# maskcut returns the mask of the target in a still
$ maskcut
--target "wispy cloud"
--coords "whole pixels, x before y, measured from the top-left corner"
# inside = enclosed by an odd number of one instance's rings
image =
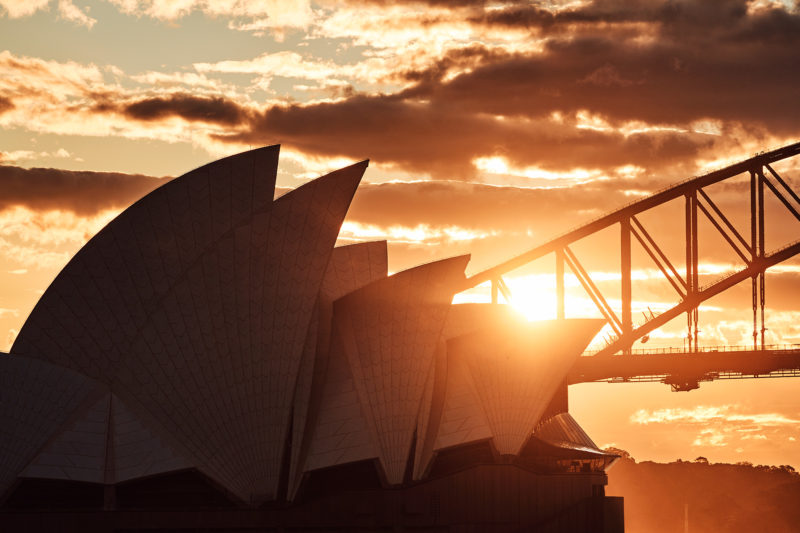
[[[96,24],[97,20],[88,15],[74,4],[72,0],[58,0],[58,9],[61,16],[67,20],[91,29]]]
[[[83,216],[94,216],[103,211],[110,209],[122,209],[156,187],[164,183],[162,180],[146,176],[107,172],[92,172],[37,168],[27,169],[10,166],[0,166],[0,215],[6,210],[16,207],[22,207],[32,212],[61,211],[70,212]]]
[[[5,14],[10,18],[20,18],[32,15],[37,12],[43,10],[48,10],[50,6],[50,0],[0,0],[0,15]],[[89,8],[82,9],[75,5],[72,0],[57,0],[57,10],[61,18],[74,23],[91,29],[96,24],[97,20],[91,17],[84,11]]]
[[[10,18],[18,18],[28,16],[40,10],[45,9],[48,7],[49,0],[0,0],[0,6]]]
[[[103,211],[93,216],[84,217],[69,211],[34,211],[22,207],[0,210],[0,250],[9,265],[17,266],[17,270],[55,269],[64,265],[70,257],[117,214],[116,210]]]
[[[708,428],[699,431],[699,433],[692,443],[692,446],[699,447],[703,446],[716,447],[723,447],[728,445],[725,434],[719,430],[714,428]]]
[[[743,445],[743,441],[755,442],[776,439],[783,441],[794,438],[800,433],[800,420],[777,412],[752,413],[738,405],[727,404],[718,406],[699,406],[692,408],[671,408],[650,410],[644,409],[637,410],[629,418],[630,423],[637,425],[648,425],[655,424],[667,426],[674,425],[677,431],[695,431],[695,436],[690,444],[696,447],[722,447],[730,445]]]
[[[387,227],[383,227],[376,225],[367,225],[356,222],[345,221],[340,231],[339,238],[345,241],[361,242],[375,240],[386,240],[392,243],[398,243],[416,245],[435,246],[447,243],[484,239],[491,236],[491,232],[473,230],[456,226],[449,226],[439,227],[423,224],[413,227],[392,225]]]
[[[263,0],[255,2],[243,0],[109,0],[125,13],[171,21],[176,20],[188,15],[195,10],[213,16],[224,16],[245,21],[232,22],[232,27],[253,30],[263,29],[304,28],[311,24],[315,16],[309,0]]]
[[[113,65],[103,66],[66,61],[53,61],[16,55],[4,50],[0,55],[0,126],[36,132],[69,135],[126,137],[133,139],[159,139],[170,142],[184,141],[210,144],[209,135],[236,132],[249,110],[248,98],[234,93],[224,97],[219,95],[222,84],[218,86],[201,76],[182,78],[190,88],[183,90],[173,87],[163,90],[164,78],[145,73],[134,79]],[[130,86],[136,81],[148,84],[144,87]]]
[[[730,422],[740,424],[753,424],[761,426],[783,426],[800,427],[800,420],[791,418],[779,413],[742,413],[737,405],[723,405],[721,406],[699,406],[692,408],[670,408],[653,410],[641,409],[635,412],[630,418],[631,423],[646,425],[656,423],[678,423],[699,424],[711,422]]]
[[[26,150],[18,150],[6,152],[0,151],[0,163],[6,164],[23,162],[27,160],[45,158],[70,158],[71,154],[65,149],[61,148],[54,152]]]

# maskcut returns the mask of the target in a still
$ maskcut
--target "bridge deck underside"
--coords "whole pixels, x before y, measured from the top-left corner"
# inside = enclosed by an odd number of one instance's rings
[[[573,367],[568,377],[569,384],[598,381],[664,381],[673,376],[685,380],[702,381],[751,377],[791,377],[800,376],[800,348],[790,350],[755,350],[735,352],[709,352],[656,354],[644,355],[623,355],[612,357],[581,357]]]

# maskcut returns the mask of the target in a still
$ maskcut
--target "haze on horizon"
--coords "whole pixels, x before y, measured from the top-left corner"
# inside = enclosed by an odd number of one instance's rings
[[[266,144],[282,144],[278,186],[285,190],[354,160],[372,160],[339,237],[342,243],[387,239],[391,271],[463,253],[472,253],[471,272],[491,266],[558,233],[682,179],[800,139],[800,77],[796,52],[800,47],[800,9],[797,2],[719,0],[654,1],[518,2],[338,0],[334,1],[148,0],[0,0],[0,350],[7,350],[42,291],[78,248],[115,215],[161,182],[219,157]],[[571,411],[598,444],[622,447],[639,459],[672,460],[678,457],[800,466],[800,401],[795,393],[800,380],[781,379],[704,383],[697,392],[674,394],[660,384],[590,384],[571,387]],[[728,345],[751,343],[750,287],[742,284],[701,307],[701,344]],[[767,273],[768,343],[800,343],[799,309],[800,261],[790,261]],[[534,319],[553,314],[551,264],[536,265],[507,278],[521,311]],[[602,234],[576,251],[606,294],[619,294],[618,257]],[[635,262],[634,299],[638,310],[663,308],[675,297],[651,262]],[[713,277],[727,273],[736,261],[722,240],[703,242],[701,272]],[[769,247],[797,239],[799,225],[776,206],[767,221]],[[749,198],[734,184],[719,189],[714,197],[737,222],[746,220]],[[669,248],[673,225],[682,228],[681,215],[667,207],[643,220]],[[684,319],[653,333],[650,345],[680,346],[686,333]],[[598,316],[579,287],[568,288],[568,316]],[[775,168],[800,191],[800,162],[789,161]],[[462,298],[487,298],[486,290]]]

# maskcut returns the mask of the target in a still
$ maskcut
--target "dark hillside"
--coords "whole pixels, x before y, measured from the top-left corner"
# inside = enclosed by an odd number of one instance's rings
[[[776,533],[800,532],[800,476],[789,466],[778,467],[754,466],[748,463],[732,464],[710,464],[702,458],[692,462],[680,461],[666,464],[650,462],[637,463],[631,458],[623,457],[610,469],[607,495],[625,497],[626,533],[684,533],[685,504],[688,504],[688,531],[692,533]]]

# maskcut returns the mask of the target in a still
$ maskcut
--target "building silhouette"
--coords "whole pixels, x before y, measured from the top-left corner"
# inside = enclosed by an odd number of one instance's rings
[[[273,200],[279,148],[274,145],[219,160],[164,184],[122,212],[77,253],[41,297],[8,354],[0,356],[0,529],[17,530],[144,531],[148,530],[347,531],[622,531],[622,499],[604,497],[605,471],[616,457],[599,449],[568,413],[566,379],[568,370],[603,324],[590,319],[528,323],[502,305],[451,305],[470,256],[450,258],[388,275],[385,241],[335,247],[338,232],[367,164],[362,162],[328,174]]]

